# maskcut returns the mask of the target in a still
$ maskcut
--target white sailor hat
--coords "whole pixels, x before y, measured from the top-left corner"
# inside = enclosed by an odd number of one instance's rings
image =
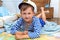
[[[29,0],[27,2],[23,2],[19,4],[19,10],[21,8],[22,4],[26,4],[30,5],[34,8],[34,12],[37,13],[37,7],[35,3]]]

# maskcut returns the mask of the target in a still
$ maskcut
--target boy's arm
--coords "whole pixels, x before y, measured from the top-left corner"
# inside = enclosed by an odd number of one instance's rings
[[[11,27],[12,27],[10,32],[11,34],[15,34],[17,31],[17,29],[19,29],[22,19],[21,18],[17,20]]]
[[[42,27],[39,21],[39,18],[36,18],[34,21],[34,25],[33,23],[34,27],[34,32],[32,32],[28,31],[28,34],[30,38],[36,38],[40,36],[41,28]]]
[[[41,12],[40,14],[36,15],[36,17],[41,18],[42,14],[41,16]]]
[[[49,13],[49,11],[50,10],[44,11],[44,7],[41,7],[41,13],[37,15],[38,18],[42,18],[44,22],[46,21],[46,17],[45,13]]]
[[[18,35],[18,33],[16,33],[15,37],[16,35],[16,39],[20,39],[27,38],[36,38],[40,36],[41,29],[41,25],[39,21],[39,18],[35,20],[34,27],[34,32],[26,31],[21,34],[20,35],[20,31]],[[38,24],[37,25],[37,23],[38,23]]]
[[[20,38],[36,38],[40,36],[41,28],[43,26],[41,26],[39,18],[35,17],[37,18],[34,18],[34,25],[33,23],[34,27],[34,31],[33,32],[29,31],[24,31],[22,36],[21,34],[20,36],[17,34]]]
[[[24,31],[26,32],[16,32],[15,35],[16,39],[20,39],[29,38],[28,33],[28,31]]]
[[[42,10],[41,15],[44,22],[46,21],[46,15],[45,14],[44,7],[41,7],[41,12]]]
[[[44,9],[44,7],[41,7],[41,13],[37,15],[38,18],[42,18],[44,22],[46,21],[46,17]]]

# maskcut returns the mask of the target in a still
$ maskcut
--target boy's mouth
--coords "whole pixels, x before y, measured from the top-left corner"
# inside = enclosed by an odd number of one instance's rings
[[[30,19],[26,17],[25,19]]]

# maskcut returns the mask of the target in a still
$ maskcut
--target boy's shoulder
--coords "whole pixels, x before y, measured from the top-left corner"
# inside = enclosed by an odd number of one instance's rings
[[[33,20],[39,20],[39,18],[35,16],[33,16]]]
[[[40,21],[38,17],[35,16],[34,15],[33,20],[34,25],[35,23],[39,23]]]
[[[21,16],[20,19],[19,17],[17,21],[22,21],[23,19]]]

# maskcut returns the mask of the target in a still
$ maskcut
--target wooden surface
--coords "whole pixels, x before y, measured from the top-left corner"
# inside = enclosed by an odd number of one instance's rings
[[[53,14],[54,10],[53,7],[49,7],[51,8],[45,8],[45,10],[49,10],[49,13],[44,13],[46,14],[46,18],[53,18]]]
[[[41,13],[40,7],[45,7],[46,4],[49,4],[50,6],[50,1],[52,0],[30,0],[33,1],[37,6],[37,12],[38,14]],[[49,10],[50,11],[48,15],[47,13],[46,16],[48,18],[53,18],[53,16],[54,8],[50,7],[49,8],[45,8],[45,10]]]

